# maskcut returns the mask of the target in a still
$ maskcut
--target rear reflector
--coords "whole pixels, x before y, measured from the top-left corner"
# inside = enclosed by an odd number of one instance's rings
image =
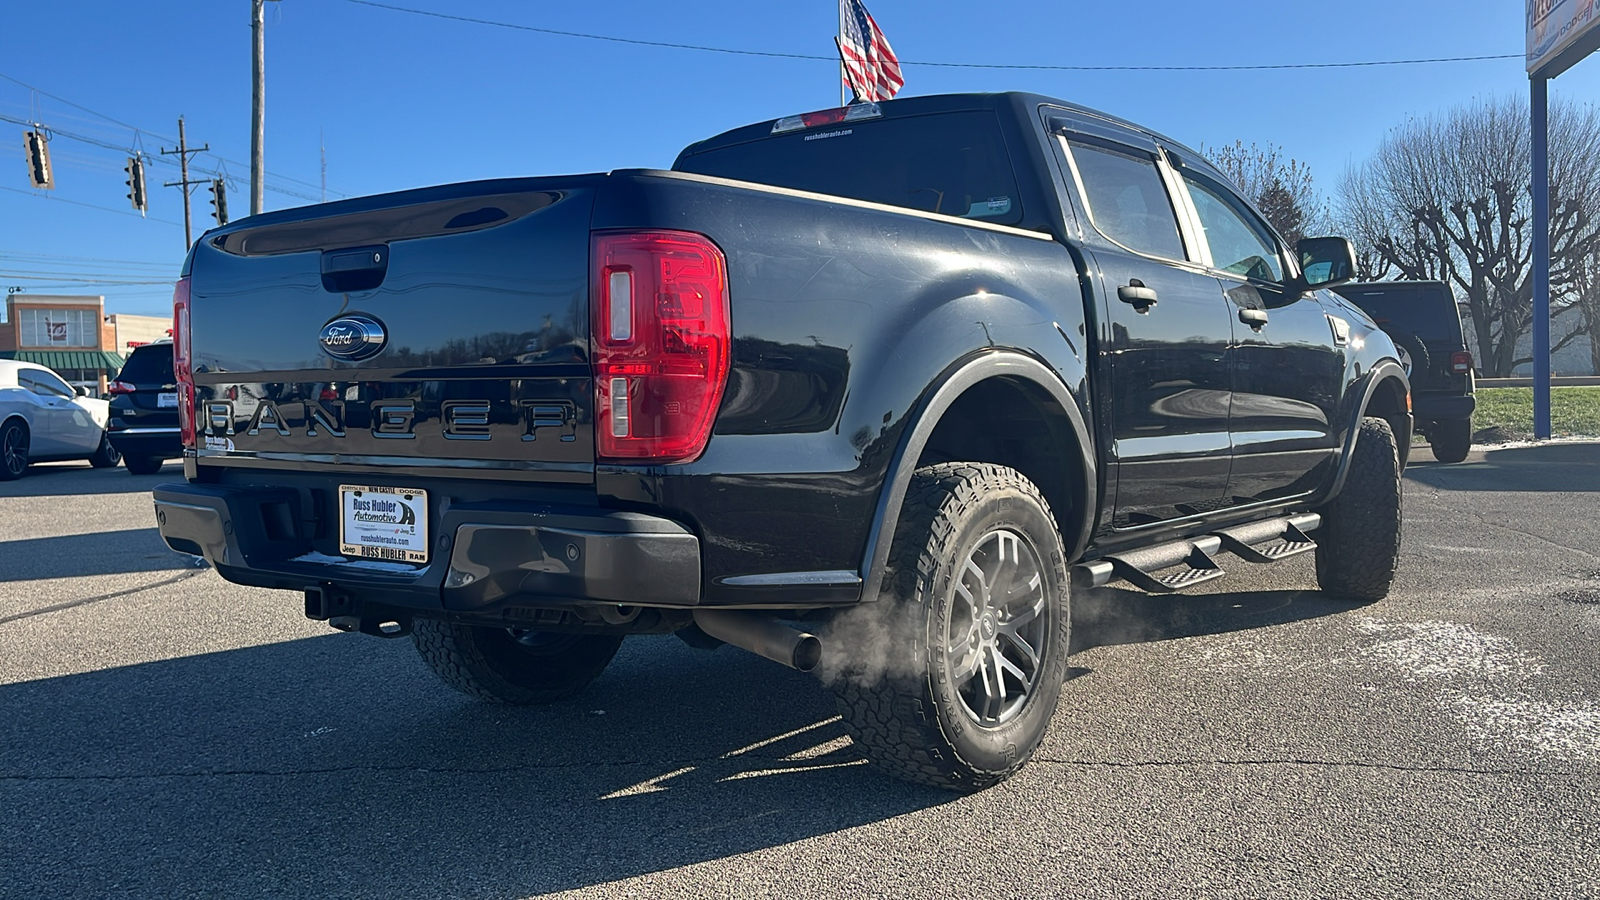
[[[852,122],[881,117],[881,109],[877,103],[857,103],[847,107],[825,110],[782,118],[775,122],[770,133],[778,134],[820,126]]]
[[[194,449],[196,444],[195,410],[195,394],[192,371],[190,323],[190,277],[183,277],[175,285],[173,301],[174,308],[173,331],[174,370],[178,389],[178,409],[182,444],[187,449]]]
[[[728,376],[730,334],[726,265],[722,252],[705,236],[684,232],[601,232],[592,238],[594,363],[597,456],[603,459],[684,463],[698,457],[706,446]]]
[[[1472,354],[1466,351],[1458,351],[1451,354],[1450,366],[1452,373],[1459,374],[1464,374],[1469,373],[1473,370],[1474,362]]]

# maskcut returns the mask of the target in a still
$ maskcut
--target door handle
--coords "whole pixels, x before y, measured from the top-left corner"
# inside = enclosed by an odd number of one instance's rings
[[[1268,322],[1268,315],[1264,310],[1245,308],[1239,308],[1238,313],[1238,318],[1240,322],[1249,326],[1256,331],[1260,331]]]
[[[1138,312],[1143,313],[1148,311],[1149,307],[1156,305],[1158,301],[1156,290],[1147,287],[1138,279],[1130,279],[1129,284],[1119,287],[1117,292],[1119,300],[1134,306]]]

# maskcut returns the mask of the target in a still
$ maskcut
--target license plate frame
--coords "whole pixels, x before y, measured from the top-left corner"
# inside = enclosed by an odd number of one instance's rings
[[[179,404],[177,392],[161,392],[157,394],[157,403],[156,405],[158,409],[176,409]]]
[[[339,528],[340,554],[349,558],[426,566],[429,558],[428,498],[426,491],[421,489],[365,484],[339,484],[340,523]]]

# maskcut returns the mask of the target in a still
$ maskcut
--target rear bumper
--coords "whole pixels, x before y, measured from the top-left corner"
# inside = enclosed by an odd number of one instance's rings
[[[124,456],[158,457],[164,459],[178,458],[183,454],[179,427],[135,427],[108,430],[107,436],[112,445]]]
[[[438,612],[487,613],[508,607],[551,607],[610,604],[684,608],[698,605],[702,596],[700,539],[681,525],[668,519],[636,513],[512,503],[446,505],[433,524],[434,539],[427,566],[416,567],[331,556],[314,550],[315,517],[307,515],[305,498],[294,490],[176,483],[158,486],[153,493],[157,523],[162,537],[173,550],[205,557],[228,581],[260,587],[323,592],[363,605]]]

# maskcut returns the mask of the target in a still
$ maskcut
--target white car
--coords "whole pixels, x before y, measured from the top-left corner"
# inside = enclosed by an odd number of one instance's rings
[[[83,396],[49,368],[26,362],[0,360],[0,481],[20,478],[30,463],[55,460],[88,459],[95,468],[115,467],[121,456],[106,438],[108,401]]]

